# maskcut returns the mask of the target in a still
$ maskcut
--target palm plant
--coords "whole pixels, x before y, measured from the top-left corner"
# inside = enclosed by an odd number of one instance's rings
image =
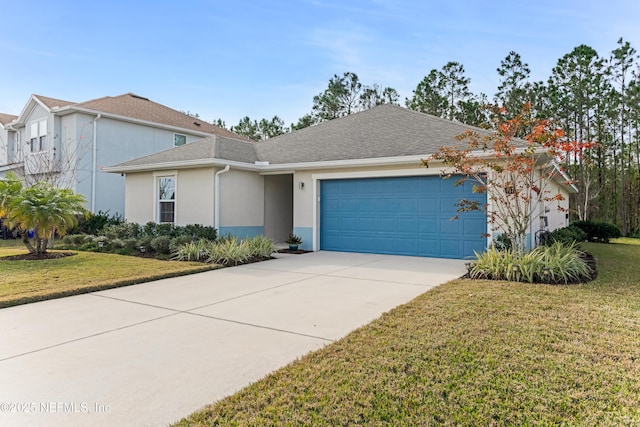
[[[76,225],[78,221],[77,215],[88,213],[84,205],[85,199],[82,195],[74,194],[71,190],[57,188],[46,182],[39,182],[30,187],[22,188],[21,183],[19,192],[0,192],[4,212],[10,224],[16,227],[21,231],[24,243],[30,253],[37,254],[46,253],[49,237],[55,232],[62,236],[70,229]],[[17,186],[14,179],[7,186],[15,190]],[[30,240],[28,230],[33,230],[33,245]]]

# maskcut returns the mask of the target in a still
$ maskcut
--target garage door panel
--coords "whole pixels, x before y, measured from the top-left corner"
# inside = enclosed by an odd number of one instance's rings
[[[361,213],[370,213],[375,214],[378,210],[378,205],[376,197],[372,197],[366,198],[362,197],[359,198],[360,202],[357,207],[358,211]],[[377,193],[373,193],[374,196]]]
[[[340,225],[339,230],[343,233],[347,233],[357,231],[358,227],[358,217],[344,216],[340,222]]]
[[[366,218],[361,217],[358,221],[358,225],[357,230],[361,232],[375,232],[377,229],[377,218],[373,217],[364,217]]]
[[[434,218],[432,219],[419,219],[419,233],[429,233],[433,234],[438,232],[438,226],[439,220],[438,220]]]
[[[458,258],[463,246],[461,241],[444,239],[440,243],[440,251],[443,257]]]
[[[395,214],[397,210],[397,201],[395,198],[391,198],[387,196],[388,197],[383,199],[381,195],[378,201],[378,212],[380,213]]]
[[[445,180],[437,176],[330,180],[321,182],[320,239],[320,249],[330,250],[456,258],[462,258],[484,249],[487,240],[481,236],[486,230],[486,220],[482,212],[463,213],[458,220],[451,220],[456,214],[456,202],[462,197],[485,202],[485,195],[472,194],[470,185],[454,187],[455,179]]]
[[[461,229],[460,224],[458,220],[444,219],[440,219],[440,233],[444,235],[457,235],[461,234]]]
[[[486,221],[481,218],[466,218],[465,215],[461,215],[459,221],[461,221],[463,226],[463,233],[466,235],[472,235],[477,234],[481,235],[486,233]]]
[[[417,216],[419,212],[419,204],[417,198],[407,198],[404,196],[400,196],[403,198],[397,199],[398,214],[402,216]]]
[[[396,219],[397,218],[394,217],[390,218],[378,218],[378,231],[381,233],[394,233],[397,231],[396,228]]]
[[[398,218],[397,223],[397,229],[398,233],[408,233],[417,234],[419,230],[418,223],[418,218]]]

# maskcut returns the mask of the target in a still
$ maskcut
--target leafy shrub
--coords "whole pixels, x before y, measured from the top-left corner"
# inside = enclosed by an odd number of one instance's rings
[[[133,254],[134,253],[133,250],[126,246],[115,250],[115,252],[116,254],[129,256]]]
[[[93,242],[96,237],[97,236],[93,235],[89,234],[90,235],[84,235],[83,239],[83,243],[93,243]]]
[[[570,225],[567,227],[557,229],[550,233],[549,238],[545,242],[546,245],[550,245],[557,241],[566,245],[570,245],[575,243],[584,242],[587,238],[587,234],[580,228],[574,225]]]
[[[132,238],[136,239],[140,236],[141,232],[141,228],[139,224],[133,223],[123,222],[118,224],[109,224],[105,226],[102,230],[101,234],[105,235],[110,239],[128,239]]]
[[[88,252],[95,252],[99,249],[97,244],[93,241],[89,241],[84,243],[78,247],[78,250]]]
[[[153,236],[149,235],[144,235],[139,239],[137,240],[137,244],[138,248],[143,246],[145,247],[147,251],[152,251],[153,249],[151,245],[151,241],[155,238]]]
[[[275,243],[270,239],[265,236],[259,235],[245,241],[249,247],[250,252],[252,256],[262,258],[269,258],[272,253],[276,252]]]
[[[208,226],[204,226],[200,224],[190,224],[183,227],[177,227],[177,236],[190,236],[193,240],[202,239],[213,241],[217,240],[217,231],[214,227]]]
[[[493,244],[495,248],[501,251],[504,251],[509,250],[512,248],[512,244],[511,240],[508,236],[508,235],[504,233],[499,235],[494,239]]]
[[[170,253],[175,254],[179,249],[182,246],[192,242],[193,240],[191,236],[183,235],[175,237],[170,240]]]
[[[145,235],[155,237],[157,234],[157,228],[158,224],[152,221],[148,221],[142,228],[142,233]]]
[[[199,261],[204,260],[209,258],[209,248],[211,247],[212,243],[205,240],[200,240],[198,241],[191,241],[180,246],[173,254],[173,259],[183,261]]]
[[[227,238],[219,242],[211,243],[207,249],[209,254],[208,262],[219,264],[226,266],[233,266],[244,263],[252,257],[250,245],[245,241],[239,241],[234,237],[232,238]]]
[[[512,250],[500,251],[493,247],[480,254],[476,254],[476,260],[470,264],[469,277],[476,279],[485,279],[519,281],[533,283],[541,282],[558,283],[570,283],[588,280],[591,276],[590,268],[582,258],[582,254],[577,248],[575,244],[567,245],[560,242],[556,242],[548,246],[541,246],[525,254],[518,254]]]
[[[63,237],[63,242],[65,245],[74,246],[78,246],[84,243],[85,234],[69,234]]]
[[[115,225],[124,221],[121,216],[117,214],[113,215],[109,215],[109,211],[105,212],[101,210],[94,214],[90,214],[86,217],[83,216],[78,219],[78,225],[71,231],[75,234],[98,234],[106,225]]]
[[[167,235],[161,235],[154,238],[150,241],[150,245],[154,252],[159,254],[163,254],[170,255],[170,247],[171,237]]]
[[[123,240],[121,239],[117,239],[117,238],[109,241],[109,246],[113,249],[120,249],[125,247],[125,244]]]
[[[132,253],[139,252],[139,247],[138,240],[134,238],[127,238],[129,239],[124,239],[122,240],[123,244],[123,249],[127,250],[130,254]]]
[[[103,245],[106,245],[109,241],[109,239],[105,236],[97,236],[93,238],[92,241],[98,245],[101,241]]]
[[[157,224],[155,231],[157,236],[164,236],[175,237],[176,233],[176,227],[172,224],[167,223]]]
[[[611,238],[619,238],[622,234],[620,229],[613,224],[605,222],[589,221],[576,221],[571,224],[572,225],[579,228],[585,232],[589,241],[592,241],[604,243],[608,243]]]

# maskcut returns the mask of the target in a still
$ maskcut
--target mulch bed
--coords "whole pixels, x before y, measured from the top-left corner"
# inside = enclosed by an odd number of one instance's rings
[[[35,254],[29,253],[25,254],[2,257],[1,256],[0,260],[14,261],[23,260],[42,260],[57,259],[76,255],[76,252],[47,252],[43,254]]]
[[[288,249],[280,249],[282,250],[278,250],[277,253],[299,254],[303,254],[313,252],[308,250],[303,250],[299,249],[295,251],[292,251]]]

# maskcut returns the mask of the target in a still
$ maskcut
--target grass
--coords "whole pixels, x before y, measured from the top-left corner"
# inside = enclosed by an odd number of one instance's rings
[[[191,262],[163,261],[138,257],[84,252],[79,252],[75,255],[57,259],[30,261],[11,261],[2,259],[2,257],[27,253],[20,241],[0,241],[0,308],[38,301],[134,284],[162,278],[173,277],[212,269],[217,266]]]
[[[585,244],[584,248],[598,259],[600,272],[597,280],[588,284],[560,286],[508,282],[456,280],[436,288],[393,310],[337,342],[298,360],[233,395],[203,409],[175,424],[179,426],[237,425],[241,426],[284,425],[485,425],[570,425],[589,426],[640,425],[640,262],[640,246],[634,241],[630,244]]]

